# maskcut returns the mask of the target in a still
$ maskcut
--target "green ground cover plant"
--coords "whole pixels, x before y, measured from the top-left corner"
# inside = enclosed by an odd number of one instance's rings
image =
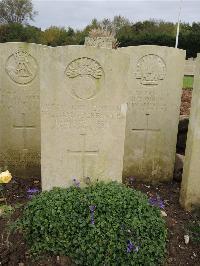
[[[192,241],[197,242],[195,243],[200,243],[200,221],[199,221],[194,224],[189,226],[189,230],[191,237]]]
[[[159,265],[163,263],[165,257],[166,239],[167,232],[165,222],[160,214],[160,209],[151,205],[146,195],[140,192],[127,187],[124,185],[113,182],[106,184],[101,182],[82,188],[79,187],[79,182],[75,182],[75,186],[68,188],[55,188],[51,191],[45,192],[33,197],[24,210],[23,216],[16,222],[16,229],[22,231],[33,255],[49,254],[69,256],[76,265],[149,265]]]

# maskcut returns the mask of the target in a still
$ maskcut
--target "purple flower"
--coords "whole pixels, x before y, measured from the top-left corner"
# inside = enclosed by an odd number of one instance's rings
[[[157,197],[152,198],[154,197],[149,198],[149,201],[148,201],[150,205],[158,207],[162,209],[165,207],[163,202],[161,198],[159,198],[161,197],[157,195]]]
[[[34,195],[35,194],[39,193],[39,190],[35,188],[30,188],[27,190],[28,196],[28,198],[31,199]]]
[[[95,205],[93,205],[89,206],[89,207],[91,215],[91,224],[95,225],[93,224],[95,224],[94,218],[94,214],[96,207]]]
[[[95,211],[96,207],[95,205],[90,205],[92,206],[89,206],[90,211],[93,212]]]
[[[34,194],[39,192],[39,190],[35,188],[30,189],[32,188],[28,189],[27,192],[27,193]]]
[[[127,253],[130,253],[131,251],[138,252],[139,251],[139,247],[134,245],[130,240],[128,240],[127,247]]]
[[[80,183],[75,177],[73,180],[75,186],[79,188],[80,187]]]
[[[134,247],[133,243],[129,240],[128,239],[127,249],[127,253],[130,253]]]

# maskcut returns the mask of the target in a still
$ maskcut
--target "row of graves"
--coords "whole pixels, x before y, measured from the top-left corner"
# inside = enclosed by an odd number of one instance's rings
[[[92,40],[87,40],[88,45],[78,46],[49,47],[35,44],[19,43],[8,43],[0,44],[0,155],[0,165],[8,168],[14,175],[27,176],[40,175],[40,164],[43,190],[48,190],[56,186],[66,187],[72,185],[74,178],[78,178],[83,186],[89,177],[93,182],[97,180],[122,182],[122,177],[135,177],[138,181],[157,182],[170,181],[173,175],[181,98],[185,59],[185,51],[169,47],[153,46],[139,46],[114,49],[110,49],[112,44],[104,39],[99,42],[96,48]],[[197,61],[192,107],[180,200],[185,209],[190,209],[200,204],[200,65],[200,55]]]

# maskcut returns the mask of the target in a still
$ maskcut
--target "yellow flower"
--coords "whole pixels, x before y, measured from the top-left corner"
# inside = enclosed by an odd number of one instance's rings
[[[12,177],[11,173],[7,170],[7,171],[1,173],[0,176],[0,183],[9,183],[12,178]]]

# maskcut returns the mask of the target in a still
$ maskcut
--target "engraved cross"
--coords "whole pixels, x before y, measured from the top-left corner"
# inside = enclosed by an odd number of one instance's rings
[[[33,124],[27,125],[26,120],[26,114],[24,113],[20,114],[22,115],[22,123],[17,124],[13,125],[14,128],[18,130],[22,130],[23,138],[23,151],[26,152],[28,150],[27,145],[27,130],[31,130],[36,128],[35,127]]]
[[[91,150],[87,150],[86,147],[86,134],[80,134],[82,140],[81,141],[81,149],[79,150],[67,150],[68,153],[76,155],[81,156],[81,163],[82,173],[82,177],[83,179],[87,177],[86,174],[87,174],[86,169],[86,162],[87,156],[94,156],[98,155],[99,151],[100,150],[94,150],[96,149]]]
[[[147,113],[145,114],[146,116],[146,127],[144,128],[131,129],[134,131],[145,132],[144,143],[144,154],[146,154],[147,149],[147,145],[149,132],[160,132],[160,129],[155,129],[149,128],[149,115],[151,114]]]

